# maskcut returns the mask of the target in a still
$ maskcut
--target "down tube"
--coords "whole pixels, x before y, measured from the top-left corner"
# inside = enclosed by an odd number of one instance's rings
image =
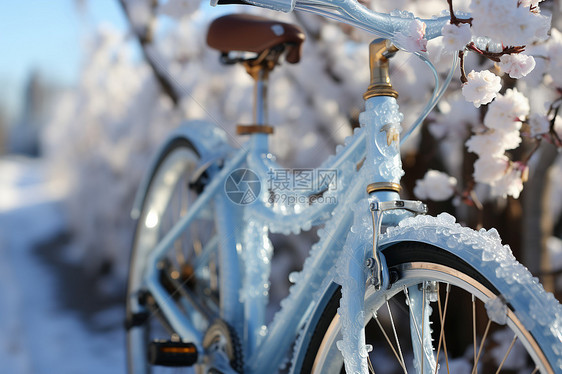
[[[365,185],[357,181],[363,180],[358,174],[352,182],[347,198],[335,209],[333,218],[326,225],[321,239],[313,249],[303,268],[299,281],[291,287],[289,296],[282,303],[282,308],[275,317],[269,328],[269,333],[247,362],[250,373],[263,373],[266,368],[276,370],[282,363],[305,321],[317,300],[314,299],[322,285],[330,270],[335,264],[340,254],[353,219],[353,212],[349,207],[365,193]]]

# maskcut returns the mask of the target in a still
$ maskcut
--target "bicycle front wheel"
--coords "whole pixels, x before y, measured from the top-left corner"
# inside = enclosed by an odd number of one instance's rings
[[[546,352],[552,352],[553,347],[562,348],[562,341],[530,318],[527,312],[518,310],[510,300],[504,300],[502,295],[510,285],[498,279],[487,279],[474,267],[452,253],[431,245],[414,242],[404,242],[386,249],[385,254],[390,272],[392,285],[389,289],[376,292],[371,287],[367,289],[365,300],[365,334],[369,352],[368,363],[370,373],[438,373],[560,373],[559,369]],[[300,373],[345,373],[342,356],[336,344],[342,339],[340,318],[337,313],[341,292],[338,290],[327,305],[313,332]],[[537,298],[518,300],[517,305],[537,302]],[[425,308],[414,311],[412,306],[421,301]],[[523,289],[518,298],[525,298],[530,294]],[[414,292],[418,300],[413,302]],[[539,298],[548,296],[544,292]]]

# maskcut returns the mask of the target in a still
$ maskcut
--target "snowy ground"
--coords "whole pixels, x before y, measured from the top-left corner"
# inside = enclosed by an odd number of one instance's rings
[[[64,187],[48,180],[41,161],[17,158],[0,158],[0,363],[0,373],[46,373],[124,373],[124,335],[121,326],[123,315],[122,307],[115,307],[95,316],[86,322],[79,312],[64,307],[61,296],[66,292],[54,267],[38,255],[38,244],[50,240],[65,230],[65,221],[60,201],[64,194]]]

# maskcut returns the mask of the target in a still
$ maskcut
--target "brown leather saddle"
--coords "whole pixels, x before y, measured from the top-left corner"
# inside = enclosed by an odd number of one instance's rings
[[[211,47],[225,53],[236,51],[251,52],[260,54],[265,51],[276,48],[284,48],[286,53],[285,60],[290,63],[295,63],[299,62],[301,55],[302,44],[305,39],[303,31],[297,26],[253,15],[245,14],[233,14],[218,18],[212,22],[209,28],[207,36],[207,44]]]

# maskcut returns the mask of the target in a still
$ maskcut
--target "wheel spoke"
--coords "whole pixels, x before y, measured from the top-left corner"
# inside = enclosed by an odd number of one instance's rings
[[[422,328],[421,337],[422,342],[421,347],[421,373],[423,374],[424,372],[424,355],[425,351],[423,342],[425,325],[425,321],[426,299],[426,288],[424,283],[422,283],[422,309],[421,330]]]
[[[370,358],[369,355],[367,358],[369,367],[369,371],[373,374],[375,374],[375,371]]]
[[[173,223],[178,221],[181,217],[183,213],[183,176],[175,187],[171,197],[170,204],[176,205],[170,209],[171,220],[170,222],[173,227]],[[184,264],[186,261],[186,257],[183,251],[183,243],[186,243],[183,239],[183,233],[174,243],[174,248],[178,264]],[[174,195],[176,197],[174,200]]]
[[[491,326],[491,320],[488,320],[488,322],[483,336],[482,339],[475,362],[473,367],[472,374],[474,374],[477,372],[477,368],[478,362],[482,352],[482,349],[486,341],[490,326]]]
[[[422,341],[418,325],[417,326],[417,322],[415,318],[415,314],[413,313],[411,300],[409,296],[409,294],[406,287],[404,285],[404,290],[410,311],[410,313],[414,321],[414,326],[419,340],[421,345],[423,345],[423,341]]]
[[[475,300],[475,296],[471,294],[472,298],[472,312],[473,332],[473,351],[474,357],[473,362],[475,367],[476,365],[476,361],[477,361],[476,357],[477,353],[476,332],[476,315]]]
[[[386,299],[385,304],[386,304],[389,315],[394,336],[397,346],[397,347],[400,357],[399,361],[403,369],[405,374],[407,374],[406,366],[401,347],[397,333],[396,329],[392,312],[390,306],[388,302],[388,299],[384,298]]]
[[[496,374],[500,373],[501,369],[503,366],[514,345],[517,339],[517,335],[514,335],[514,337],[511,343],[498,368],[496,372]]]
[[[446,338],[444,334],[443,339],[443,347],[445,358],[446,363],[447,373],[450,374],[449,362],[448,351],[447,349]]]
[[[210,238],[205,246],[202,250],[201,254],[193,261],[194,272],[197,272],[201,266],[207,266],[208,263],[211,257],[216,251],[218,249],[219,239],[218,235],[215,234],[212,238]]]
[[[218,288],[218,280],[216,275],[217,273],[216,261],[213,261],[209,263],[210,275],[210,286],[211,290],[219,289]]]
[[[377,313],[373,313],[374,318],[377,323],[387,342],[398,361],[404,371],[404,373],[407,373],[403,360],[399,356],[396,350],[390,340],[385,330],[379,320],[376,314]]]
[[[437,294],[438,300],[437,298],[439,315],[441,325],[438,346],[436,362],[438,363],[440,354],[441,347],[442,343],[444,348],[445,358],[447,369],[447,373],[449,373],[449,368],[448,357],[446,349],[444,332],[445,320],[446,319],[448,303],[450,291],[450,284],[447,284],[446,290],[446,294],[445,303],[443,312],[441,306],[441,300],[439,292]],[[437,374],[438,368],[438,364],[437,364],[435,370],[435,374]]]

